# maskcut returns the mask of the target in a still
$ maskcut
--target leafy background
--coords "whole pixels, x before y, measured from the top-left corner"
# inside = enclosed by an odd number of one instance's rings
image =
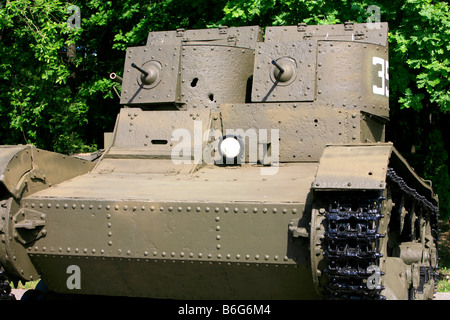
[[[233,26],[256,25],[263,27],[270,25],[295,25],[300,22],[311,24],[333,24],[347,21],[364,22],[373,14],[367,8],[372,5],[380,7],[381,21],[389,21],[390,71],[390,95],[391,121],[386,135],[421,176],[431,181],[440,198],[441,217],[450,218],[449,139],[449,127],[450,95],[449,90],[450,54],[450,19],[448,2],[424,0],[389,1],[309,0],[144,0],[104,1],[18,0],[12,1],[0,0],[0,144],[20,144],[31,143],[41,148],[68,154],[92,151],[103,147],[103,131],[113,131],[115,119],[120,107],[118,99],[114,92],[114,84],[108,77],[110,72],[122,73],[126,46],[144,45],[149,31],[217,27],[222,25]],[[67,21],[73,12],[66,11],[70,5],[77,5],[81,10],[81,28],[69,28]],[[77,48],[73,55],[68,48]]]

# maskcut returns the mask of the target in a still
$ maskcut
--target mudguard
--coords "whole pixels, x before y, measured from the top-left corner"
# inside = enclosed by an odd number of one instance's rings
[[[386,188],[386,181],[388,168],[392,168],[403,177],[406,183],[420,193],[425,195],[432,203],[437,204],[437,197],[432,190],[431,184],[420,178],[408,164],[398,151],[394,147],[392,143],[374,143],[376,144],[352,145],[327,145],[324,150],[320,160],[317,172],[312,188],[316,190],[381,190]]]
[[[39,278],[26,253],[27,249],[31,248],[35,239],[45,236],[45,217],[38,215],[30,208],[19,210],[22,199],[36,192],[53,186],[59,183],[90,171],[96,165],[91,162],[52,152],[41,150],[31,145],[20,145],[16,146],[0,146],[0,264],[5,270],[9,279],[15,282],[19,280],[33,280]]]
[[[21,145],[17,146],[0,146],[0,183],[2,187],[16,199],[21,198],[24,192],[31,194],[44,188],[46,188],[89,171],[93,168],[94,163],[69,156],[39,149],[31,145]]]
[[[17,189],[20,180],[25,172],[29,172],[32,168],[30,152],[31,152],[31,148],[28,146],[0,146],[0,180],[1,186],[5,189],[2,189],[2,195],[5,191],[13,195],[18,193]]]

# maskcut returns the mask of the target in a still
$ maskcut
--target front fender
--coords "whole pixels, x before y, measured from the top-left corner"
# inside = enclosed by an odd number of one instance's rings
[[[27,250],[31,249],[35,240],[39,237],[45,236],[45,218],[38,216],[29,208],[21,208],[22,199],[36,192],[53,186],[64,181],[88,172],[94,167],[95,163],[56,153],[38,149],[31,145],[20,145],[18,146],[0,146],[0,265],[4,268],[9,279],[15,282],[19,280],[27,281],[34,280],[39,277],[27,254]]]
[[[437,197],[433,192],[431,185],[427,183],[414,172],[414,170],[394,147],[392,143],[373,143],[375,144],[343,145],[327,145],[324,150],[320,160],[315,179],[311,188],[317,191],[335,190],[349,191],[354,190],[382,190],[386,188],[388,168],[393,168],[405,181],[410,186],[415,189],[421,194],[425,195],[432,203],[437,204]]]

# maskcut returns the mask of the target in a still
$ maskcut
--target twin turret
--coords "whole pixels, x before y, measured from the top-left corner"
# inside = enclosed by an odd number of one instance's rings
[[[149,141],[171,141],[173,130],[181,128],[193,129],[193,121],[202,121],[203,128],[216,128],[225,136],[227,130],[279,130],[280,162],[317,161],[325,145],[329,143],[355,143],[384,141],[384,126],[389,116],[387,24],[381,23],[379,29],[370,28],[365,24],[346,23],[341,25],[323,26],[308,26],[304,24],[294,26],[266,27],[264,38],[261,28],[257,26],[195,30],[180,30],[165,32],[150,32],[145,46],[127,48],[120,102],[138,113],[150,111],[148,123],[141,123],[145,127],[152,127],[151,132],[146,129],[141,130]],[[152,147],[155,151],[162,148],[161,144],[143,143],[139,137],[132,137],[138,139],[140,147]],[[166,156],[170,151],[170,143],[167,144]],[[127,133],[127,144],[132,143]]]

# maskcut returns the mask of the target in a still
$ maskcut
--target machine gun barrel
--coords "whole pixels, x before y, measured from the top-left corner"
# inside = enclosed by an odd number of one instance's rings
[[[283,68],[274,60],[272,60],[272,64],[280,71],[280,74],[285,72],[284,68]]]
[[[131,63],[131,66],[141,72],[144,76],[145,77],[146,77],[150,74],[148,72],[138,66],[134,63]]]

